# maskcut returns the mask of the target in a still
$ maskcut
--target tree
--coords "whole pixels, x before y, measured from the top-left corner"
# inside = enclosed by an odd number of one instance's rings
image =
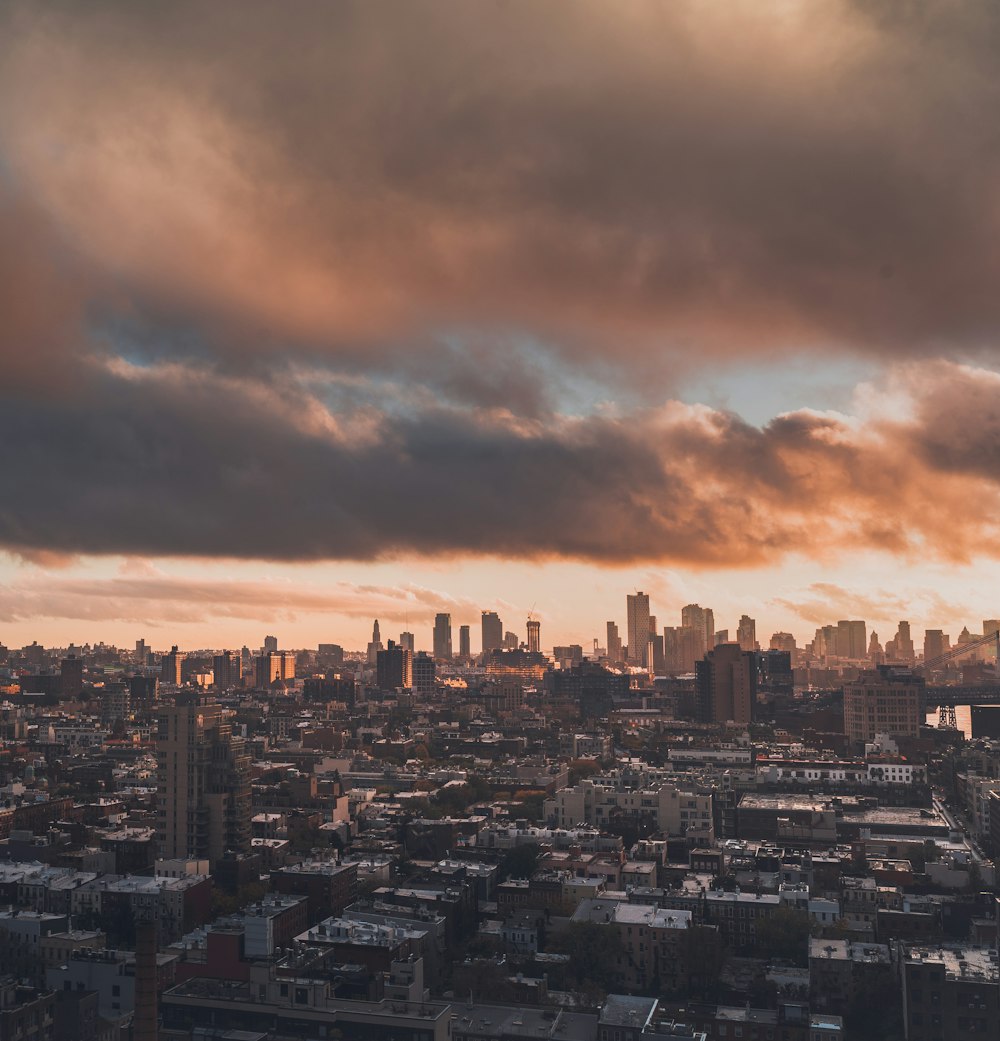
[[[527,819],[534,821],[540,820],[544,814],[544,807],[545,793],[530,792],[523,795],[517,792],[522,810],[521,811]]]
[[[619,960],[623,951],[617,926],[587,921],[570,923],[566,929],[554,936],[549,946],[550,952],[567,954],[570,958],[566,968],[568,986],[575,991],[591,995],[601,992],[606,993],[617,985],[619,973]]]
[[[505,853],[501,862],[499,875],[501,882],[510,878],[529,878],[536,869],[541,850],[537,843],[527,843],[512,848]]]
[[[582,758],[573,760],[568,764],[569,772],[569,785],[572,786],[584,779],[601,772],[601,764],[597,759]]]
[[[804,967],[808,966],[808,941],[810,933],[810,921],[808,912],[789,907],[778,906],[770,916],[758,921],[756,931],[757,947],[763,956],[772,960],[780,960]]]
[[[455,964],[452,973],[452,988],[457,998],[472,996],[473,1000],[510,1001],[514,999],[514,989],[503,966],[494,960],[478,958]]]

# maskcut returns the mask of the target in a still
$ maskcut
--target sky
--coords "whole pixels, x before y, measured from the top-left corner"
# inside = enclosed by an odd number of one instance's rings
[[[480,609],[494,609],[520,634],[530,611],[542,620],[543,646],[602,638],[607,618],[625,624],[625,594],[645,589],[660,624],[677,624],[684,603],[712,606],[720,629],[754,615],[759,638],[786,629],[805,641],[822,623],[863,616],[887,639],[900,618],[953,633],[1000,615],[1000,353],[1000,7],[986,0],[883,3],[878,0],[593,2],[200,4],[0,3],[0,642],[255,645],[273,631],[285,646],[365,645],[375,616],[387,635],[409,628],[426,644],[437,610],[477,629]]]

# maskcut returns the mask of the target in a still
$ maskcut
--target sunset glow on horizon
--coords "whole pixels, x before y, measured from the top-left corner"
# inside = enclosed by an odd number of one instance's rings
[[[426,641],[436,612],[473,626],[487,609],[522,636],[529,611],[541,619],[543,645],[603,640],[607,619],[624,622],[625,594],[645,589],[660,626],[677,625],[684,604],[711,605],[721,630],[749,611],[763,645],[775,630],[810,640],[817,626],[862,617],[886,640],[901,619],[956,635],[1000,614],[1000,250],[998,111],[1000,12],[990,3],[885,5],[823,0],[816,4],[582,3],[242,5],[31,4],[0,4],[0,464],[0,643],[250,646],[278,628],[293,647],[332,642],[363,649],[376,616],[390,635],[407,627]]]

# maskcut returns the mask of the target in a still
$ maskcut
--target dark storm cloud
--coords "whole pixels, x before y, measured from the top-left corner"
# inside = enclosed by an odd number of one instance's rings
[[[229,351],[251,351],[263,345],[370,356],[430,329],[490,327],[533,331],[575,358],[601,356],[627,342],[616,358],[623,375],[663,362],[695,364],[706,357],[839,344],[872,354],[932,352],[945,344],[991,349],[999,315],[996,194],[1000,148],[994,117],[1000,102],[1000,10],[990,3],[920,4],[920,16],[887,6],[823,1],[809,4],[481,3],[274,5],[10,4],[0,79],[5,158],[17,179],[73,237],[94,267],[124,282],[140,301],[200,324]]]
[[[293,382],[267,387],[177,365],[137,368],[120,364],[80,372],[74,396],[50,402],[11,400],[0,414],[0,467],[11,490],[0,507],[0,543],[18,551],[157,554],[285,559],[372,559],[402,555],[482,554],[534,558],[569,557],[608,563],[671,561],[697,566],[758,566],[793,550],[819,556],[862,545],[964,560],[994,538],[1000,482],[996,473],[977,480],[919,457],[926,432],[916,419],[855,421],[805,413],[779,418],[760,430],[727,413],[678,404],[628,414],[530,420],[498,409],[469,410],[431,405],[393,414],[366,406],[335,414]],[[946,394],[949,376],[961,386],[972,370],[936,366],[930,398]],[[921,415],[920,367],[905,374],[913,415]],[[981,407],[1000,408],[1000,381],[984,373],[994,392]]]
[[[922,4],[918,14],[876,4],[418,3],[402,4],[6,4],[0,29],[0,467],[0,543],[25,554],[135,553],[306,559],[464,553],[729,566],[864,546],[966,559],[994,537],[999,433],[997,381],[987,372],[927,360],[947,351],[990,356],[1000,318],[998,9],[992,4]],[[677,371],[835,348],[901,364],[902,411],[858,420],[798,412],[757,429],[729,413],[659,401]],[[598,407],[637,392],[650,408]]]

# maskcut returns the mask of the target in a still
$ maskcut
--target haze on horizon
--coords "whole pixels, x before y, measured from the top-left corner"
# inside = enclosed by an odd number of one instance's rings
[[[599,637],[606,618],[622,620],[625,593],[647,589],[661,624],[674,624],[683,603],[712,605],[722,628],[750,613],[763,639],[780,628],[807,639],[820,623],[861,616],[887,637],[899,619],[956,633],[997,615],[1000,497],[1000,266],[999,7],[984,0],[898,5],[873,0],[751,3],[414,3],[385,5],[36,4],[5,0],[0,9],[0,641],[243,644],[279,627],[299,646],[326,640],[362,647],[373,617],[417,631],[440,609],[474,625],[481,608],[496,608],[518,633],[529,609],[542,616],[546,644]]]

